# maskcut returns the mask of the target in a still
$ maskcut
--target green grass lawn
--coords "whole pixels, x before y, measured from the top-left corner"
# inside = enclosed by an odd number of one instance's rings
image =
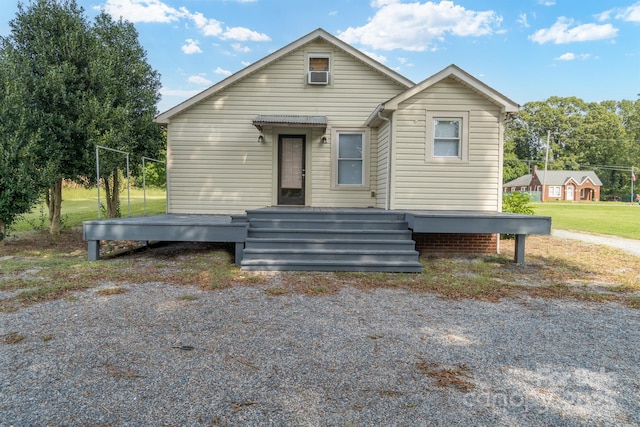
[[[558,202],[547,202],[543,203],[533,203],[536,215],[548,216],[552,217],[552,228],[592,233],[613,235],[640,240],[640,206],[636,204],[613,202],[578,202],[574,203]],[[71,228],[80,226],[84,221],[97,219],[97,190],[80,188],[76,189],[65,188],[63,192],[63,201],[62,208],[63,228]],[[48,228],[47,209],[43,203],[33,209],[31,213],[25,215],[12,226],[13,231],[41,230]],[[146,211],[147,215],[166,213],[166,194],[164,189],[147,189],[146,193],[147,203]],[[143,193],[141,189],[131,189],[131,216],[143,216],[144,210]],[[123,217],[127,217],[127,194],[126,189],[121,195],[121,212]],[[105,206],[104,193],[101,193],[101,202]]]
[[[78,189],[64,188],[63,193],[63,200],[61,212],[63,228],[72,228],[80,226],[83,221],[98,219],[97,190],[93,189],[77,188]],[[17,232],[44,229],[48,227],[48,211],[44,202],[37,206],[28,214],[23,215],[20,220],[13,224],[12,230]],[[148,189],[146,191],[146,215],[166,213],[166,195],[164,189]],[[142,189],[131,189],[131,216],[142,216],[144,212],[144,195]],[[121,201],[121,213],[124,218],[128,215],[127,204],[127,190],[120,193]],[[101,205],[106,206],[105,194],[101,190]],[[104,219],[104,212],[100,216]]]
[[[559,202],[533,203],[536,215],[552,217],[552,228],[599,234],[613,235],[640,240],[640,205],[617,202],[577,202],[573,203]]]

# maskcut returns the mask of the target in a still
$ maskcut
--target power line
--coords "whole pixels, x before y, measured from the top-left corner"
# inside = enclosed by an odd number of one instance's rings
[[[577,163],[579,167],[584,168],[590,168],[610,170],[614,170],[629,171],[640,169],[633,165],[629,166],[617,165],[596,165]],[[539,163],[545,161],[542,159],[504,159],[504,163],[512,162],[525,163],[529,164],[534,163]],[[550,165],[558,161],[553,159],[549,160]]]

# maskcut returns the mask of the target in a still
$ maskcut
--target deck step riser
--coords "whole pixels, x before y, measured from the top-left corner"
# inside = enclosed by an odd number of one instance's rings
[[[271,239],[275,238],[290,239],[314,239],[321,240],[344,239],[349,240],[353,239],[360,240],[394,240],[411,239],[411,231],[393,230],[306,230],[284,229],[257,229],[249,228],[248,233],[248,238],[258,238]]]
[[[347,261],[360,263],[387,262],[401,263],[415,261],[417,253],[409,253],[388,251],[388,254],[371,254],[355,252],[349,253],[305,253],[301,252],[277,253],[267,251],[258,253],[254,252],[245,251],[243,261],[258,260],[268,260],[273,261],[285,259],[299,261],[310,259],[326,261]]]
[[[245,242],[246,248],[265,249],[273,249],[280,250],[284,249],[305,250],[321,249],[330,250],[363,250],[363,251],[383,248],[389,250],[397,250],[401,251],[414,250],[415,244],[413,241],[405,240],[369,241],[330,241],[324,240],[320,241],[312,239],[306,240],[280,240],[254,239],[250,238]]]
[[[260,228],[258,229],[270,228],[282,230],[285,229],[308,229],[331,230],[408,230],[408,225],[406,221],[367,221],[345,220],[284,220],[262,219],[252,219],[250,224],[252,228]]]
[[[278,220],[294,220],[298,219],[313,220],[341,220],[364,221],[405,221],[405,215],[391,212],[370,212],[366,211],[360,212],[342,211],[333,212],[305,211],[294,211],[290,212],[284,211],[247,211],[247,217],[252,219],[263,220],[273,219]]]
[[[312,264],[295,264],[291,265],[285,264],[266,264],[262,265],[258,264],[243,264],[242,269],[250,271],[319,271],[334,272],[338,271],[345,272],[380,272],[403,273],[420,273],[422,270],[422,266],[413,264],[404,266],[399,264],[388,266],[390,265],[337,265],[330,263],[322,265]]]

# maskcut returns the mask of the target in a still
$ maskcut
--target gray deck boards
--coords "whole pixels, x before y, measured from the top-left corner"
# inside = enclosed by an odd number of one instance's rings
[[[248,225],[244,217],[239,215],[163,214],[159,215],[87,221],[83,223],[83,238],[88,242],[89,260],[99,259],[99,241],[104,240],[175,241],[202,242],[236,242],[236,264],[241,261]],[[547,235],[551,233],[551,218],[538,216],[467,211],[393,211],[406,219],[411,230],[416,233],[496,233],[516,235],[515,262],[524,263],[524,244],[526,235],[534,234]],[[334,212],[346,213],[368,217],[386,211],[382,209],[291,207],[267,207],[258,210],[275,214],[316,213],[330,214]]]
[[[406,211],[406,216],[410,228],[419,233],[482,233],[521,234],[533,234],[548,235],[551,231],[551,218],[547,217],[505,213],[497,213],[454,211]]]

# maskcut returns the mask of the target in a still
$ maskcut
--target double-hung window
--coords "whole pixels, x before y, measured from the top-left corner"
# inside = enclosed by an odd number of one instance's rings
[[[427,114],[427,135],[426,162],[464,162],[468,161],[468,138],[469,116],[469,112],[435,112],[429,111]]]
[[[366,131],[356,130],[352,131],[348,130],[336,130],[334,134],[334,144],[333,148],[334,156],[334,187],[339,188],[352,188],[356,187],[360,188],[367,187],[369,183],[367,164],[368,164],[368,136]]]

